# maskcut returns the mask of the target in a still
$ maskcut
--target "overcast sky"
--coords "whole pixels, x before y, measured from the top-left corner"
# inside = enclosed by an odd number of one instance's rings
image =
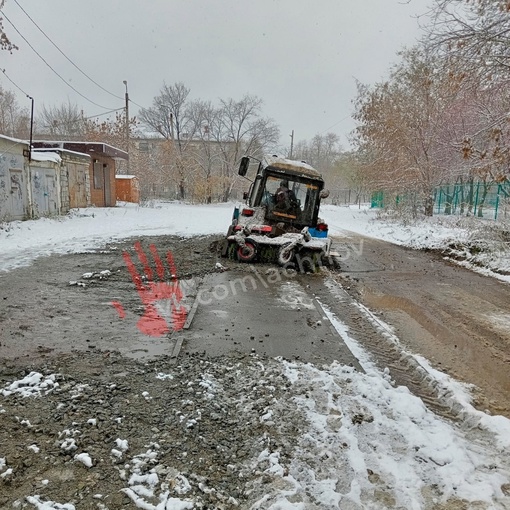
[[[80,106],[88,117],[124,106],[125,79],[129,86],[130,116],[137,114],[138,106],[149,107],[163,84],[182,82],[191,89],[190,98],[208,100],[217,103],[218,99],[240,99],[246,94],[256,95],[264,101],[263,115],[274,119],[281,129],[282,143],[289,146],[292,129],[295,142],[328,132],[338,133],[345,147],[347,134],[355,126],[351,118],[356,79],[370,85],[384,78],[392,64],[398,61],[397,52],[404,46],[412,46],[421,33],[420,26],[425,20],[416,18],[426,12],[431,0],[78,0],[6,0],[3,12],[20,33],[4,18],[5,28],[11,40],[21,48],[12,54],[0,52],[0,67],[26,93],[34,97],[36,114],[42,105],[53,106],[69,101]],[[82,71],[109,92],[102,90],[79,71],[53,46],[52,42]],[[6,89],[17,91],[4,75],[0,73],[0,84]],[[29,106],[30,102],[17,90],[20,103]],[[49,38],[44,36],[29,18],[34,20]],[[38,57],[28,43],[38,52]]]

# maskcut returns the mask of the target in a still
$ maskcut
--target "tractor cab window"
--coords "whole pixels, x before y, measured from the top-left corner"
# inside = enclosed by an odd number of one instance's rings
[[[315,184],[303,182],[300,180],[279,176],[268,175],[266,179],[265,185],[262,196],[261,204],[266,206],[270,215],[275,219],[305,224],[309,224],[312,219],[319,192],[319,187]]]

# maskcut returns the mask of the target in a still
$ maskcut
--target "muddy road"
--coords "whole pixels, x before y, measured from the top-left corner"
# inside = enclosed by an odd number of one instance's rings
[[[434,411],[469,438],[475,458],[477,449],[491,448],[491,465],[478,468],[499,472],[500,493],[489,506],[444,495],[435,481],[437,462],[420,457],[435,475],[424,478],[423,509],[508,508],[510,472],[506,452],[493,449],[491,436],[471,423],[454,396],[426,371],[418,354],[429,360],[433,367],[473,385],[474,405],[481,410],[510,417],[508,309],[510,286],[447,263],[439,254],[418,252],[352,235],[335,239],[335,266],[312,274],[268,265],[249,265],[219,258],[219,237],[156,237],[111,244],[96,252],[40,258],[30,265],[0,275],[0,508],[32,508],[45,502],[72,502],[75,509],[153,508],[171,494],[197,502],[197,508],[223,509],[252,508],[256,501],[268,500],[255,508],[271,508],[285,481],[260,453],[265,447],[279,455],[281,464],[306,486],[310,466],[319,479],[339,478],[335,490],[344,495],[362,481],[361,497],[372,508],[401,508],[393,476],[368,461],[366,470],[356,471],[347,463],[329,469],[322,444],[306,439],[310,421],[296,403],[300,399],[328,402],[331,394],[318,396],[310,378],[291,383],[282,371],[280,357],[301,368],[342,363],[342,384],[332,398],[344,399],[335,415],[326,405],[322,418],[336,440],[343,441],[342,429],[356,426],[358,435],[376,425],[371,414],[362,410],[357,391],[349,401],[353,376],[371,377],[376,364],[380,377],[406,387]],[[312,489],[295,495],[305,508],[339,508],[325,505]],[[415,443],[408,444],[391,434],[394,450],[418,455]],[[336,460],[351,451],[346,442],[333,447]],[[157,474],[164,481],[158,494],[149,482]],[[291,471],[302,450],[306,469]],[[25,398],[24,391],[37,392],[42,398]],[[381,406],[393,421],[393,406]],[[347,503],[343,508],[361,509],[367,506]],[[362,451],[346,455],[358,458]]]
[[[412,354],[422,355],[437,369],[474,386],[475,405],[480,409],[510,417],[510,286],[448,263],[438,254],[415,251],[355,235],[335,239],[334,248],[337,253],[335,267],[313,275],[264,265],[249,265],[219,258],[218,237],[179,238],[173,237],[144,238],[136,251],[135,240],[112,244],[97,252],[37,259],[31,266],[0,274],[0,355],[3,363],[13,367],[65,353],[88,352],[114,352],[134,359],[151,359],[163,354],[177,359],[198,354],[218,356],[237,351],[329,364],[335,359],[362,370],[350,343],[355,342],[372,355],[373,361],[383,369],[387,367],[396,383],[406,385],[436,409],[452,407],[428,379]],[[144,257],[153,262],[155,254],[162,264],[144,268]],[[149,289],[150,279],[170,282]],[[151,243],[157,252],[151,253]]]
[[[464,382],[473,384],[482,391],[475,391],[475,403],[479,408],[510,417],[510,286],[496,279],[484,276],[458,266],[445,260],[441,254],[413,250],[352,234],[341,242],[340,280],[349,293],[389,324],[404,349],[424,357],[436,368]]]

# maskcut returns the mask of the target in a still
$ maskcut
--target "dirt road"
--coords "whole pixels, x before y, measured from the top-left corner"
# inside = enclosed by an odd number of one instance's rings
[[[355,235],[334,240],[339,269],[317,274],[302,274],[265,265],[253,266],[219,259],[216,237],[186,239],[163,237],[144,239],[137,254],[133,248],[134,240],[106,247],[101,252],[38,259],[32,266],[5,273],[0,278],[1,359],[15,364],[72,351],[114,351],[132,358],[147,359],[161,354],[182,356],[203,352],[214,356],[234,351],[251,352],[317,362],[330,362],[334,359],[360,366],[341,336],[325,316],[324,304],[348,328],[350,336],[367,350],[382,367],[389,366],[398,382],[413,387],[423,396],[427,391],[409,364],[401,363],[402,351],[422,355],[437,368],[463,381],[477,386],[475,405],[494,413],[510,416],[510,286],[446,262],[439,254],[416,251]],[[162,260],[167,266],[166,253],[172,253],[183,292],[180,304],[190,309],[191,326],[179,332],[172,332],[172,295],[155,301],[171,329],[154,335],[139,326],[147,307],[128,270],[123,252],[129,252],[141,278],[145,277],[139,259],[140,254],[150,254],[150,243],[155,245]]]
[[[311,275],[267,265],[246,265],[218,257],[218,237],[183,238],[171,237],[145,238],[135,249],[137,239],[111,245],[95,253],[41,258],[30,266],[0,274],[0,388],[10,388],[13,381],[41,377],[44,388],[52,390],[39,400],[5,393],[0,405],[0,471],[0,507],[27,507],[27,495],[37,494],[46,500],[82,502],[76,508],[129,508],[135,497],[128,487],[142,462],[157,462],[157,472],[184,490],[207,508],[247,508],[266,493],[270,484],[263,468],[246,470],[246,464],[259,455],[260,439],[266,432],[259,415],[278,399],[282,406],[271,446],[290,462],[300,430],[308,425],[295,407],[289,384],[278,370],[274,357],[320,364],[337,360],[362,373],[367,363],[374,363],[397,385],[405,385],[437,413],[454,420],[462,417],[450,394],[428,376],[415,354],[421,354],[439,369],[476,386],[475,403],[480,409],[510,416],[508,304],[510,300],[510,286],[447,263],[438,254],[417,252],[353,235],[335,240],[336,266]],[[373,504],[395,508],[390,489],[366,494]],[[74,450],[88,452],[96,465],[91,473],[76,460]],[[224,388],[222,396],[196,391],[199,408],[189,399],[192,388]],[[140,452],[126,466],[120,438],[129,438],[129,452]],[[453,499],[440,508],[468,509],[470,504]],[[440,493],[433,485],[427,497],[432,508]],[[162,261],[144,268],[143,258]],[[222,490],[203,492],[207,483]],[[271,384],[261,385],[260,370]],[[164,275],[165,284],[150,284]],[[199,422],[200,436],[192,427]],[[505,497],[510,488],[503,485]]]
[[[448,262],[439,254],[413,250],[352,234],[340,242],[341,249],[340,280],[353,296],[373,311],[378,311],[385,322],[391,325],[403,347],[428,359],[437,369],[447,373],[462,381],[476,385],[482,391],[477,393],[477,404],[483,409],[510,417],[510,286],[498,280],[481,275]]]

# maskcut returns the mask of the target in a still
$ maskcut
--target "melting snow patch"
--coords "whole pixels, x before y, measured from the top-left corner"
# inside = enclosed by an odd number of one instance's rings
[[[112,450],[111,448],[111,455],[119,459],[121,459],[123,454],[122,452],[118,450],[113,448]]]
[[[260,420],[261,422],[265,422],[271,419],[273,415],[273,411],[271,410],[270,410],[264,414],[261,417],[260,415]]]
[[[314,303],[307,293],[302,288],[298,283],[286,281],[278,289],[278,300],[288,309],[293,309],[300,310],[301,308],[310,309],[315,309]]]
[[[7,469],[7,470],[0,474],[0,478],[4,479],[9,477],[13,473],[13,469],[11,468]]]
[[[69,281],[69,285],[72,286],[86,287],[86,284],[84,282],[80,282],[72,280],[73,281]]]
[[[508,332],[510,328],[510,314],[504,313],[492,313],[486,315],[491,324],[496,328],[501,330],[503,332]]]
[[[39,510],[76,510],[74,505],[69,503],[65,504],[61,504],[50,501],[45,502],[41,501],[41,497],[37,495],[35,496],[27,496],[26,498],[27,502],[35,506]]]
[[[162,380],[169,379],[173,379],[174,377],[174,376],[170,374],[158,373],[156,376],[156,378]]]
[[[123,452],[127,451],[129,446],[128,445],[128,441],[126,440],[122,440],[119,438],[116,439],[116,444],[119,449]]]
[[[133,502],[137,507],[147,510],[161,510],[165,509],[180,510],[194,509],[195,505],[192,501],[185,499],[181,499],[177,496],[185,494],[191,490],[191,485],[184,475],[176,474],[171,481],[167,474],[166,481],[161,483],[158,474],[159,471],[166,472],[165,468],[158,464],[157,460],[159,447],[158,443],[151,443],[147,451],[134,457],[131,462],[132,473],[128,480],[128,486],[122,490]],[[124,479],[122,472],[120,477]],[[129,464],[125,465],[128,469]],[[155,502],[159,500],[159,504]]]
[[[82,273],[82,278],[87,279],[94,279],[92,278],[101,279],[105,279],[112,275],[111,271],[107,270],[103,270],[99,272],[87,272],[83,274]]]
[[[40,396],[42,393],[47,394],[60,385],[56,381],[56,375],[52,374],[46,377],[37,372],[32,372],[22,379],[14,382],[2,390],[3,396],[9,396],[13,394],[20,394],[24,397],[35,396]]]
[[[74,459],[82,463],[87,467],[89,468],[93,466],[92,460],[88,453],[82,453],[74,456]]]
[[[322,369],[313,366],[284,362],[288,376],[298,393],[294,400],[308,416],[309,427],[303,431],[286,476],[276,455],[264,451],[258,461],[266,461],[266,471],[289,481],[290,476],[299,486],[298,494],[311,494],[319,508],[343,508],[353,504],[363,506],[363,501],[373,493],[375,486],[398,506],[404,508],[425,508],[432,497],[436,504],[462,499],[472,502],[491,502],[500,496],[500,486],[507,481],[502,472],[483,468],[491,461],[495,466],[503,464],[504,450],[491,449],[484,453],[471,445],[454,426],[439,419],[425,407],[421,400],[402,387],[395,388],[381,375],[374,373],[360,374],[337,363]],[[272,493],[270,501],[289,503],[286,495]]]

